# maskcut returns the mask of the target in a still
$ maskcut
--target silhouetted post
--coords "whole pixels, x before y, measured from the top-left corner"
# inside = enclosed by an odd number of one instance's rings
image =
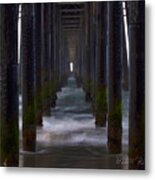
[[[59,85],[60,79],[60,72],[59,63],[60,65],[59,58],[59,44],[60,46],[59,39],[59,22],[60,24],[59,19],[60,21],[59,16],[60,16],[59,12],[60,14],[59,10],[60,10],[59,4],[55,3],[54,6],[54,25],[52,26],[56,27],[54,29],[54,44],[55,42],[54,50],[55,56],[54,54],[55,74],[55,88],[56,92],[60,90],[60,83]]]
[[[84,37],[83,39],[84,33],[83,28],[84,22],[83,24],[84,19],[83,21],[84,17],[82,16],[81,15],[81,19],[80,23],[81,21],[80,25],[81,25],[79,32],[79,42],[80,56],[80,60],[79,64],[80,68],[79,68],[81,76],[82,84],[84,91],[85,89],[85,85],[84,80],[85,82],[84,77],[84,68],[85,70],[84,66],[84,62],[83,64],[84,60],[83,52],[84,48]]]
[[[19,150],[19,138],[18,117],[18,79],[17,50],[17,31],[18,9],[18,5],[12,5],[6,4],[8,5],[0,5],[0,166],[18,166]]]
[[[68,42],[66,38],[64,33],[62,31],[62,56],[61,54],[62,60],[62,70],[63,70],[62,74],[63,82],[62,81],[62,86],[65,86],[67,83],[68,76],[70,75],[70,63],[68,61],[68,49],[69,51],[68,46]],[[75,60],[74,62],[74,68],[75,66]]]
[[[81,68],[82,64],[81,57],[81,53],[80,38],[80,33],[78,33],[79,38],[77,43],[76,56],[76,61],[74,63],[74,73],[76,77],[77,85],[77,87],[81,87],[82,83],[82,75],[81,71],[82,67]]]
[[[56,77],[55,70],[55,60],[54,62],[55,56],[55,49],[54,51],[55,45],[55,33],[54,18],[54,4],[51,4],[51,25],[50,23],[51,29],[51,61],[50,59],[51,63],[51,105],[53,108],[56,104],[56,92],[55,81]]]
[[[90,77],[90,30],[89,26],[90,20],[89,14],[90,8],[90,4],[88,3],[86,3],[84,7],[85,13],[84,11],[83,18],[84,19],[83,22],[84,32],[82,33],[83,35],[84,50],[83,54],[84,52],[84,57],[83,64],[84,68],[83,69],[83,76],[85,87],[86,95],[85,97],[86,101],[90,101],[91,99],[91,85],[92,85]]]
[[[34,94],[35,96],[34,76],[34,25],[34,4],[23,4],[22,7],[22,31],[21,36],[22,42],[22,92],[23,112],[23,149],[29,151],[35,151],[36,143],[36,126],[35,111]]]
[[[91,99],[90,88],[91,84],[90,79],[90,62],[89,55],[90,46],[89,37],[90,33],[89,24],[90,20],[89,22],[89,5],[87,2],[84,6],[84,12],[81,13],[81,26],[80,37],[81,37],[80,41],[81,53],[82,57],[81,59],[82,67],[81,65],[82,75],[83,87],[85,91],[85,97],[86,101],[90,101]]]
[[[58,19],[58,37],[59,49],[58,54],[59,52],[59,77],[60,75],[59,80],[59,90],[61,90],[61,87],[63,83],[64,78],[65,78],[63,74],[63,62],[64,60],[62,58],[62,31],[61,27],[62,29],[61,22],[61,8],[60,6],[57,13]]]
[[[96,96],[95,105],[95,112],[96,122],[95,122],[97,126],[106,126],[107,107],[107,97],[106,78],[106,47],[107,39],[106,41],[107,33],[106,35],[107,29],[107,2],[99,2],[98,5],[98,25],[97,30],[98,38],[97,49],[96,53],[98,54],[97,57],[96,62],[97,66],[96,71],[97,80],[95,96]]]
[[[60,16],[59,13],[59,5],[56,3],[54,3],[53,6],[53,21],[54,33],[53,31],[54,35],[54,64],[55,74],[54,72],[55,76],[55,80],[54,84],[55,88],[54,87],[55,91],[61,90],[60,89],[59,83],[60,81],[60,73],[59,62],[60,64],[59,59],[59,44],[60,46],[59,41],[59,16]]]
[[[35,44],[34,48],[35,54],[35,87],[35,106],[36,118],[36,122],[38,126],[42,126],[42,93],[42,82],[41,78],[42,72],[41,55],[41,4],[37,3],[35,4],[34,5],[34,9],[35,17],[34,15],[35,31],[35,37],[34,35],[35,40]]]
[[[79,68],[78,67],[79,72],[78,83],[81,84],[87,95],[86,84],[86,72],[87,72],[85,64],[87,60],[85,59],[84,55],[85,49],[86,51],[85,42],[86,42],[85,39],[86,41],[85,37],[86,33],[85,35],[85,16],[84,12],[81,12],[80,21],[79,37],[78,48],[79,46],[79,60],[78,64]]]
[[[96,33],[96,29],[97,31],[96,24],[96,2],[91,2],[90,5],[90,16],[89,18],[90,22],[89,26],[90,32],[90,73],[91,89],[91,93],[92,107],[92,111],[95,115],[95,96],[96,80],[96,38],[97,40]]]
[[[51,75],[51,61],[50,63],[51,54],[50,54],[51,52],[49,47],[50,47],[51,40],[50,39],[50,4],[46,3],[44,4],[42,4],[42,39],[42,48],[43,46],[42,54],[43,52],[42,59],[43,72],[42,75],[42,82],[43,100],[43,110],[45,115],[50,115],[51,97],[51,93],[50,95],[51,89],[50,85]]]
[[[108,94],[108,144],[109,152],[112,153],[120,153],[122,149],[122,140],[121,142],[122,134],[122,110],[121,89],[121,63],[122,59],[121,53],[122,49],[121,45],[122,25],[121,27],[122,19],[122,2],[108,2],[108,10],[107,14],[108,22],[108,36],[107,49],[108,53],[107,58],[107,74]]]
[[[60,36],[61,38],[60,25],[60,6],[61,5],[57,4],[56,9],[56,33],[57,49],[57,57],[56,61],[57,67],[57,81],[58,79],[57,84],[57,91],[60,91],[61,89],[61,77],[62,79],[61,74],[61,41]]]
[[[130,51],[129,58],[129,85],[130,97],[129,120],[129,168],[132,169],[144,169],[145,167],[145,1],[136,1],[134,2],[127,2],[128,17],[129,27],[129,53]]]
[[[58,34],[57,30],[58,32],[57,27],[57,10],[58,8],[56,3],[53,4],[52,13],[52,17],[53,21],[52,22],[53,26],[52,31],[53,29],[53,62],[52,60],[53,68],[53,83],[52,81],[53,89],[52,87],[54,95],[53,97],[54,97],[52,101],[53,101],[52,104],[53,108],[55,106],[57,97],[56,93],[58,89],[58,78],[59,80],[58,75],[59,77],[58,68],[58,47],[57,34]]]
[[[61,28],[61,42],[62,40],[61,45],[61,59],[62,69],[61,67],[62,71],[62,86],[64,86],[67,82],[67,77],[68,73],[67,70],[68,70],[66,66],[67,58],[66,57],[67,47],[68,49],[67,44],[67,42],[65,38],[65,36],[62,29]],[[62,26],[60,27],[62,28]]]

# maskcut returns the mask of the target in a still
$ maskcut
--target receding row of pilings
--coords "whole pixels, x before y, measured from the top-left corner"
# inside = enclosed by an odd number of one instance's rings
[[[81,31],[81,38],[79,42],[79,48],[80,56],[77,52],[76,73],[78,81],[80,80],[86,93],[86,99],[92,103],[92,108],[96,121],[96,126],[108,126],[108,148],[110,153],[122,153],[122,90],[129,90],[129,102],[130,100],[129,109],[129,168],[136,169],[144,168],[145,150],[144,144],[145,140],[145,112],[144,108],[145,104],[144,99],[145,91],[145,87],[144,83],[145,77],[144,64],[145,60],[144,37],[145,5],[144,1],[136,1],[134,2],[126,2],[126,7],[128,24],[129,50],[129,63],[127,63],[127,53],[125,41],[125,36],[124,17],[122,2],[101,2],[85,3],[85,10],[83,16],[83,28]]]
[[[145,114],[144,109],[145,105],[144,98],[145,93],[144,78],[145,73],[144,66],[144,1],[137,1],[133,2],[127,2],[128,33],[129,35],[129,83],[121,83],[126,82],[127,74],[124,30],[122,6],[122,2],[99,2],[85,3],[85,7],[83,13],[82,26],[79,43],[77,57],[74,65],[79,84],[81,81],[86,92],[86,100],[92,102],[92,109],[96,119],[96,126],[108,126],[108,148],[110,153],[121,153],[122,149],[122,86],[129,89],[130,94],[129,125],[129,168],[134,169],[144,168],[145,150],[144,152],[145,130]],[[21,90],[22,94],[23,143],[22,145],[24,150],[35,151],[36,147],[36,125],[41,126],[43,114],[49,114],[51,106],[55,106],[56,97],[56,93],[60,88],[69,70],[67,59],[68,55],[66,41],[62,34],[61,28],[59,8],[58,4],[22,4],[21,39],[21,72],[22,86]],[[0,147],[1,165],[14,166],[18,166],[19,146],[18,107],[18,74],[17,51],[17,38],[18,4],[10,5],[0,5],[0,134]]]
[[[50,115],[50,108],[55,106],[56,100],[56,93],[61,87],[65,80],[69,71],[69,67],[66,59],[63,54],[61,42],[66,41],[62,39],[60,23],[59,5],[55,4],[46,3],[44,4],[22,4],[22,17],[21,24],[22,22],[21,33],[21,60],[22,84],[23,124],[23,149],[30,151],[35,151],[36,147],[36,125],[42,126],[42,115]]]
[[[49,115],[51,106],[55,106],[56,100],[56,93],[64,82],[68,72],[69,72],[69,68],[66,56],[68,50],[60,52],[60,46],[63,41],[63,46],[67,46],[67,42],[62,38],[61,33],[60,22],[58,13],[58,5],[53,3],[34,3],[29,4],[24,4],[20,5],[16,4],[4,5],[6,4],[0,5],[0,133],[0,146],[1,166],[18,166],[19,162],[19,126],[18,128],[19,119],[18,110],[19,104],[18,100],[19,96],[18,89],[20,89],[22,96],[22,149],[28,151],[36,151],[36,126],[42,126],[43,121],[42,119],[43,115]],[[21,6],[21,56],[20,54],[21,63],[18,65],[17,48],[18,31],[17,30],[19,10],[19,6]],[[21,89],[18,85],[18,74],[20,68]]]

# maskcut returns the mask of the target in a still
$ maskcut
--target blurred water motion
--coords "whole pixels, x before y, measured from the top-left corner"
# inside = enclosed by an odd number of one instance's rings
[[[29,167],[43,167],[66,168],[74,168],[113,169],[128,169],[128,158],[127,154],[128,148],[128,93],[123,91],[123,137],[122,141],[123,145],[123,150],[122,154],[114,155],[116,154],[109,154],[107,148],[107,128],[95,128],[95,120],[91,112],[91,105],[85,101],[85,94],[82,88],[77,88],[75,78],[71,76],[68,80],[68,83],[66,87],[62,88],[61,92],[57,93],[58,98],[57,103],[55,108],[51,109],[51,117],[43,117],[43,127],[37,129],[37,147],[36,152],[27,152],[20,150],[20,166]],[[20,129],[21,127],[21,117],[20,119]]]

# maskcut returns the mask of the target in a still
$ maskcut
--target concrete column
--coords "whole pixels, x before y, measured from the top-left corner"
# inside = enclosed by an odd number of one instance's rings
[[[23,4],[22,7],[22,31],[21,36],[22,42],[22,91],[23,111],[23,149],[29,151],[35,151],[36,143],[36,126],[35,111],[34,94],[35,96],[34,75],[34,25],[34,4]]]
[[[121,57],[121,52],[122,50],[121,45],[122,27],[121,29],[122,17],[122,2],[108,2],[108,10],[107,14],[108,22],[108,29],[107,54],[107,75],[108,95],[108,144],[109,152],[112,153],[120,153],[122,149],[122,110],[121,89],[121,61],[122,61]]]
[[[129,58],[129,89],[130,94],[129,123],[129,168],[132,169],[144,169],[145,167],[145,1],[136,1],[134,2],[127,2],[127,8],[129,27],[129,53],[130,51]]]
[[[18,166],[19,150],[19,138],[18,117],[18,80],[17,49],[17,27],[18,9],[18,5],[6,5],[0,5],[0,166]]]

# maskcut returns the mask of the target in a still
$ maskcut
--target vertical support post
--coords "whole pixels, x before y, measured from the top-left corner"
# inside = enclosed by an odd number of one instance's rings
[[[55,20],[54,22],[55,18],[55,5],[53,4],[51,4],[51,105],[53,108],[56,104],[56,98],[57,100],[56,93],[56,84],[55,80],[56,82],[55,66]]]
[[[60,89],[59,85],[60,79],[60,73],[59,62],[60,64],[59,59],[59,25],[58,20],[59,22],[59,4],[55,3],[52,5],[54,6],[53,9],[54,7],[53,12],[53,21],[54,25],[53,23],[54,29],[54,60],[55,74],[54,72],[55,76],[55,91],[61,90]]]
[[[96,24],[96,2],[90,2],[90,27],[89,25],[90,33],[90,73],[91,89],[91,94],[92,106],[92,110],[95,115],[95,97],[96,99],[95,95],[96,81],[96,65],[95,61],[96,63],[95,57],[96,59],[96,29],[97,31]]]
[[[17,53],[17,31],[18,9],[18,5],[6,5],[0,5],[0,166],[18,166],[19,152],[19,137],[18,116],[18,76]]]
[[[36,118],[36,122],[38,126],[42,126],[42,108],[42,85],[41,76],[42,72],[41,59],[41,4],[36,3],[35,5],[34,3],[34,8],[35,14],[34,18],[35,28],[35,44],[34,48],[35,54],[35,87],[35,106]]]
[[[35,151],[36,145],[36,128],[35,111],[34,96],[35,92],[34,79],[34,4],[23,4],[22,7],[22,31],[21,36],[22,42],[22,91],[23,111],[23,149],[27,151]]]
[[[61,9],[60,11],[61,7],[58,6],[58,10],[57,14],[58,18],[58,37],[59,51],[58,50],[59,56],[59,77],[60,75],[59,80],[59,90],[61,90],[61,85],[62,87],[63,83],[65,77],[63,73],[63,66],[62,51],[63,45],[62,34],[61,19]]]
[[[51,53],[50,48],[50,14],[50,7],[48,3],[44,3],[46,4],[42,4],[42,38],[42,46],[44,46],[43,49],[42,62],[43,70],[42,77],[42,81],[43,101],[43,110],[45,115],[50,115],[51,98],[50,91],[51,90],[50,83],[51,70],[50,57]]]
[[[129,168],[132,169],[144,169],[145,167],[145,46],[144,48],[145,42],[145,24],[144,26],[145,20],[145,1],[137,1],[133,2],[127,2],[127,8],[129,27],[129,87],[130,95],[129,118]]]
[[[122,52],[121,43],[121,39],[122,31],[121,27],[122,19],[122,2],[108,2],[108,32],[108,41],[107,52],[108,50],[107,62],[108,92],[108,144],[109,152],[112,153],[120,153],[122,149],[122,140],[121,142],[122,136],[122,110],[121,89],[121,56],[121,50]]]
[[[97,82],[95,95],[96,97],[95,104],[95,108],[96,126],[106,126],[107,108],[107,97],[106,78],[106,47],[107,39],[106,41],[107,33],[106,35],[107,27],[107,21],[106,23],[107,17],[106,19],[107,13],[107,2],[98,2],[98,10],[99,8],[98,17],[98,25],[97,32],[98,36],[97,53],[98,55],[96,61],[97,66],[96,70],[97,76]]]
[[[57,10],[58,8],[56,3],[54,3],[53,6],[52,11],[53,9],[52,13],[53,17],[52,16],[53,22],[52,20],[53,24],[53,63],[52,61],[53,67],[53,87],[54,97],[53,101],[52,106],[55,106],[57,97],[56,93],[58,89],[58,78],[59,80],[58,75],[59,77],[58,68],[58,48],[57,33],[58,35],[57,26]]]
[[[86,3],[84,8],[85,10],[85,12],[83,14],[83,24],[82,41],[84,45],[84,48],[82,48],[86,51],[83,51],[83,58],[84,56],[83,64],[84,68],[83,66],[83,76],[85,88],[86,95],[85,97],[86,101],[90,101],[91,99],[91,88],[90,71],[90,32],[89,25],[90,21],[89,12],[90,8],[89,3]]]
[[[85,90],[84,83],[84,74],[83,76],[84,68],[84,63],[83,56],[83,52],[84,46],[83,48],[84,44],[83,41],[84,39],[82,35],[83,35],[83,30],[82,32],[83,24],[83,16],[80,16],[80,21],[81,21],[80,25],[81,25],[79,32],[79,43],[78,41],[79,45],[78,43],[79,47],[79,55],[80,53],[79,57],[80,55],[79,60],[79,72],[80,78],[78,79],[80,79],[83,86],[84,91]]]

